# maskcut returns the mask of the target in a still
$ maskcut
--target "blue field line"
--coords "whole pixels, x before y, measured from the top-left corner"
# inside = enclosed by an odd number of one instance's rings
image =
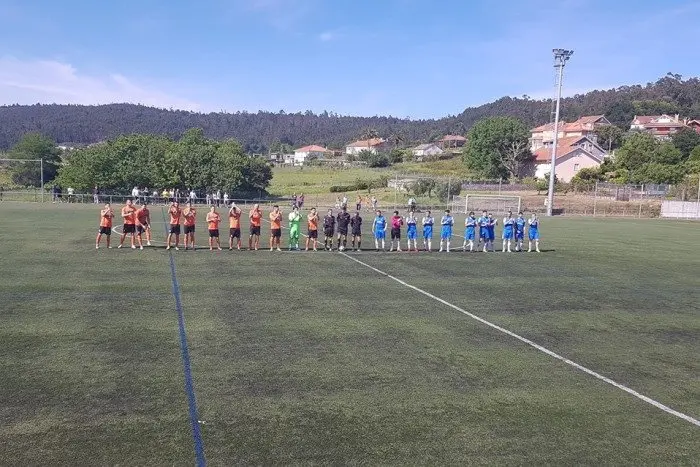
[[[175,263],[172,251],[168,251],[170,268],[172,283],[172,290],[175,302],[178,319],[180,345],[185,382],[185,390],[187,395],[192,434],[194,444],[196,463],[197,467],[202,467],[206,465],[203,440],[201,434],[198,411],[194,389],[189,352],[185,327],[185,322],[183,309],[181,301],[180,289],[176,273]],[[164,208],[162,210],[166,233],[168,233],[168,225]]]

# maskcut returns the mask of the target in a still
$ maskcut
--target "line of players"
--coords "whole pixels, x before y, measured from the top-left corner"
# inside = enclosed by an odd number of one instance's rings
[[[386,232],[390,225],[390,251],[401,251],[401,228],[406,224],[407,251],[418,251],[418,220],[412,210],[403,218],[396,210],[388,220],[378,209],[371,227],[376,251],[386,249]],[[345,251],[349,235],[353,252],[361,249],[363,220],[358,210],[352,216],[344,206],[336,216],[331,208],[323,219],[324,249],[332,252],[334,241],[339,251]],[[535,213],[526,221],[521,211],[515,219],[510,211],[503,221],[502,252],[511,252],[512,243],[516,251],[522,251],[526,226],[528,230],[528,252],[532,251],[534,242],[535,251],[539,253],[539,219]],[[147,245],[151,244],[151,219],[147,204],[137,207],[129,199],[121,211],[123,227],[118,248],[122,248],[126,237],[131,235],[131,248],[143,248],[143,234],[145,234]],[[471,211],[465,220],[464,251],[494,251],[495,229],[497,222],[493,215],[484,210],[478,219]],[[180,224],[184,218],[184,247],[195,249],[196,208],[190,202],[181,210],[177,202],[172,202],[168,210],[169,220],[166,249],[173,247],[179,251],[181,229]],[[242,210],[232,203],[228,212],[229,224],[229,250],[233,249],[235,243],[237,249],[241,250],[241,224]],[[249,250],[259,250],[263,213],[257,203],[249,212],[250,230],[248,240]],[[215,206],[211,206],[206,216],[209,239],[209,250],[221,250],[219,227],[222,220]],[[282,213],[278,205],[269,214],[270,232],[269,251],[281,251]],[[315,207],[307,215],[307,230],[305,250],[318,251],[318,234],[320,218]],[[449,252],[455,219],[447,209],[440,220],[440,239],[439,252]],[[299,250],[301,215],[296,205],[288,215],[289,250]],[[108,202],[100,212],[100,225],[96,240],[97,249],[103,234],[109,249],[114,212]],[[424,251],[432,251],[433,229],[436,223],[429,210],[421,220]]]

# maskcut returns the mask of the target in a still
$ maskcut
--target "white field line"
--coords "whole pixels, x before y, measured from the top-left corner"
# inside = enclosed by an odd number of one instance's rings
[[[341,252],[339,253],[353,261],[374,271],[379,274],[395,281],[404,286],[462,313],[467,316],[477,321],[512,337],[538,350],[583,372],[615,387],[665,412],[691,423],[696,426],[700,427],[700,420],[675,410],[657,401],[577,363],[550,350],[528,339],[469,312],[428,292],[391,275],[345,253]]]

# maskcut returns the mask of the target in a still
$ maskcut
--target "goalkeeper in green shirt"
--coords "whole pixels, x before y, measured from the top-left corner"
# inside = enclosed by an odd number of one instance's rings
[[[299,212],[297,207],[295,206],[288,216],[289,220],[289,248],[290,252],[292,249],[299,250],[300,223],[302,218],[301,214]]]

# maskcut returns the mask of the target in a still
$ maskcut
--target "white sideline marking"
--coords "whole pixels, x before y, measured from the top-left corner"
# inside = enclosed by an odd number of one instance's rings
[[[643,401],[668,413],[700,427],[700,420],[675,410],[657,401],[577,363],[550,350],[530,340],[504,328],[488,321],[430,293],[376,268],[343,252],[340,252],[343,256],[380,274],[397,282],[402,285],[422,294],[451,308],[462,313],[467,316],[488,326],[512,337],[542,352],[575,368],[615,387],[622,390]]]

